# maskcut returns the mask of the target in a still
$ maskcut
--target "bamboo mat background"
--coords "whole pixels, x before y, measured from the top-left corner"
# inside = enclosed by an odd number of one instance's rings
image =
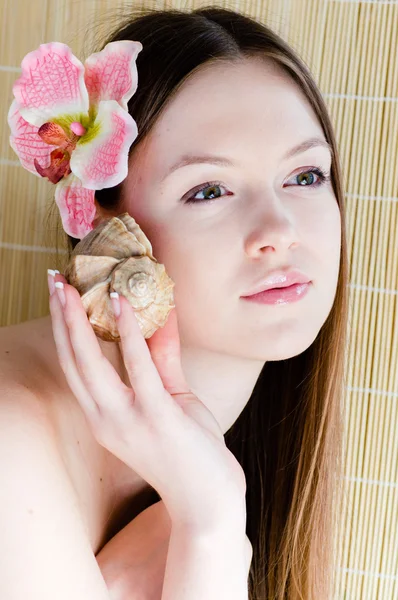
[[[329,107],[337,136],[345,177],[348,235],[351,270],[350,344],[347,350],[349,384],[346,391],[346,450],[345,473],[347,511],[343,514],[345,533],[341,541],[338,600],[398,600],[398,347],[397,305],[398,291],[398,178],[397,174],[398,84],[398,1],[318,0],[264,0],[248,2],[219,2],[223,6],[246,12],[270,26],[295,48],[310,67]],[[48,212],[53,200],[53,185],[23,169],[9,144],[7,113],[12,100],[12,84],[19,77],[22,58],[41,43],[59,41],[66,43],[82,62],[94,50],[95,36],[103,34],[101,28],[91,29],[93,20],[98,24],[105,9],[104,32],[110,25],[109,14],[117,9],[127,12],[129,6],[119,0],[28,0],[0,0],[0,86],[3,91],[0,97],[0,327],[49,315],[46,268],[64,269],[66,236],[60,222],[48,221]],[[147,7],[191,9],[208,3],[154,2]]]

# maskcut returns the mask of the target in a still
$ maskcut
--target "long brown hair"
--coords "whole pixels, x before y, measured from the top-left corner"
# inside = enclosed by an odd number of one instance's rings
[[[140,84],[128,104],[128,110],[137,123],[139,133],[130,150],[136,151],[173,95],[192,72],[211,61],[235,61],[243,58],[260,56],[272,59],[296,82],[308,99],[332,149],[332,184],[341,214],[341,257],[337,290],[333,306],[316,339],[307,350],[292,358],[265,363],[247,405],[225,436],[226,443],[244,469],[247,483],[247,534],[253,546],[253,556],[249,577],[250,600],[325,600],[333,597],[337,564],[336,545],[342,506],[343,404],[345,381],[344,365],[348,308],[348,271],[343,183],[335,136],[325,103],[308,68],[287,43],[265,25],[241,13],[214,5],[187,12],[173,9],[163,10],[135,8],[100,45],[98,51],[111,41],[128,39],[142,42],[143,48],[136,59]],[[119,186],[96,191],[95,198],[103,214],[119,215],[122,199],[123,182]],[[67,236],[67,259],[79,240]]]

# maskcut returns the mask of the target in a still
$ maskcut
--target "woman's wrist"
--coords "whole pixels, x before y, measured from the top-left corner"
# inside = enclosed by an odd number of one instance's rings
[[[171,511],[168,511],[170,517],[172,530],[178,531],[182,534],[193,535],[205,538],[224,534],[229,535],[233,533],[237,536],[240,534],[245,539],[246,523],[247,519],[245,493],[229,495],[222,501],[219,497],[215,502],[215,509],[214,513],[209,513],[204,517],[200,515],[193,515],[186,512],[175,514]]]
[[[241,514],[237,513],[236,518],[229,521],[222,521],[213,531],[187,528],[186,524],[172,524],[164,579],[161,600],[218,600],[223,597],[232,600],[248,600],[248,580],[250,568],[250,561],[247,537],[242,526],[243,519]]]

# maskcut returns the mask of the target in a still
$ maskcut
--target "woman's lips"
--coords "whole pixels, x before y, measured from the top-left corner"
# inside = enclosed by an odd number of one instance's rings
[[[296,284],[283,288],[275,288],[250,296],[242,297],[243,300],[264,304],[285,304],[298,301],[306,295],[312,285],[312,280],[306,283]]]

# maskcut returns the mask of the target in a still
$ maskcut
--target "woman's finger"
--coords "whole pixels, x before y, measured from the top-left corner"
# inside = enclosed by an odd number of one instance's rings
[[[164,402],[165,394],[165,390],[162,381],[152,358],[147,342],[142,334],[141,330],[133,309],[126,298],[121,294],[119,298],[121,313],[117,319],[117,323],[123,352],[123,358],[129,378],[138,402],[143,398],[145,399],[145,407],[150,410],[152,409],[158,412],[160,402]]]
[[[56,291],[49,297],[49,305],[52,321],[52,327],[54,340],[60,365],[65,375],[68,384],[71,390],[82,406],[82,408],[89,419],[93,421],[98,418],[99,411],[96,404],[84,385],[79,372],[76,366],[75,357],[70,338],[69,331],[64,319],[62,307]],[[59,275],[55,281],[61,281],[66,282],[65,278]]]
[[[180,340],[179,335],[176,309],[174,307],[170,312],[166,323],[163,328],[159,328],[147,341],[153,361],[162,380],[165,389],[171,394],[189,393],[190,389],[187,383],[182,369],[181,360]]]
[[[64,283],[64,290],[66,301],[66,305],[63,310],[64,319],[68,329],[77,367],[84,385],[97,405],[100,415],[109,408],[110,398],[118,396],[118,406],[113,405],[111,410],[126,408],[131,402],[131,389],[125,385],[112,365],[103,354],[94,331],[88,319],[77,290],[71,285]]]

